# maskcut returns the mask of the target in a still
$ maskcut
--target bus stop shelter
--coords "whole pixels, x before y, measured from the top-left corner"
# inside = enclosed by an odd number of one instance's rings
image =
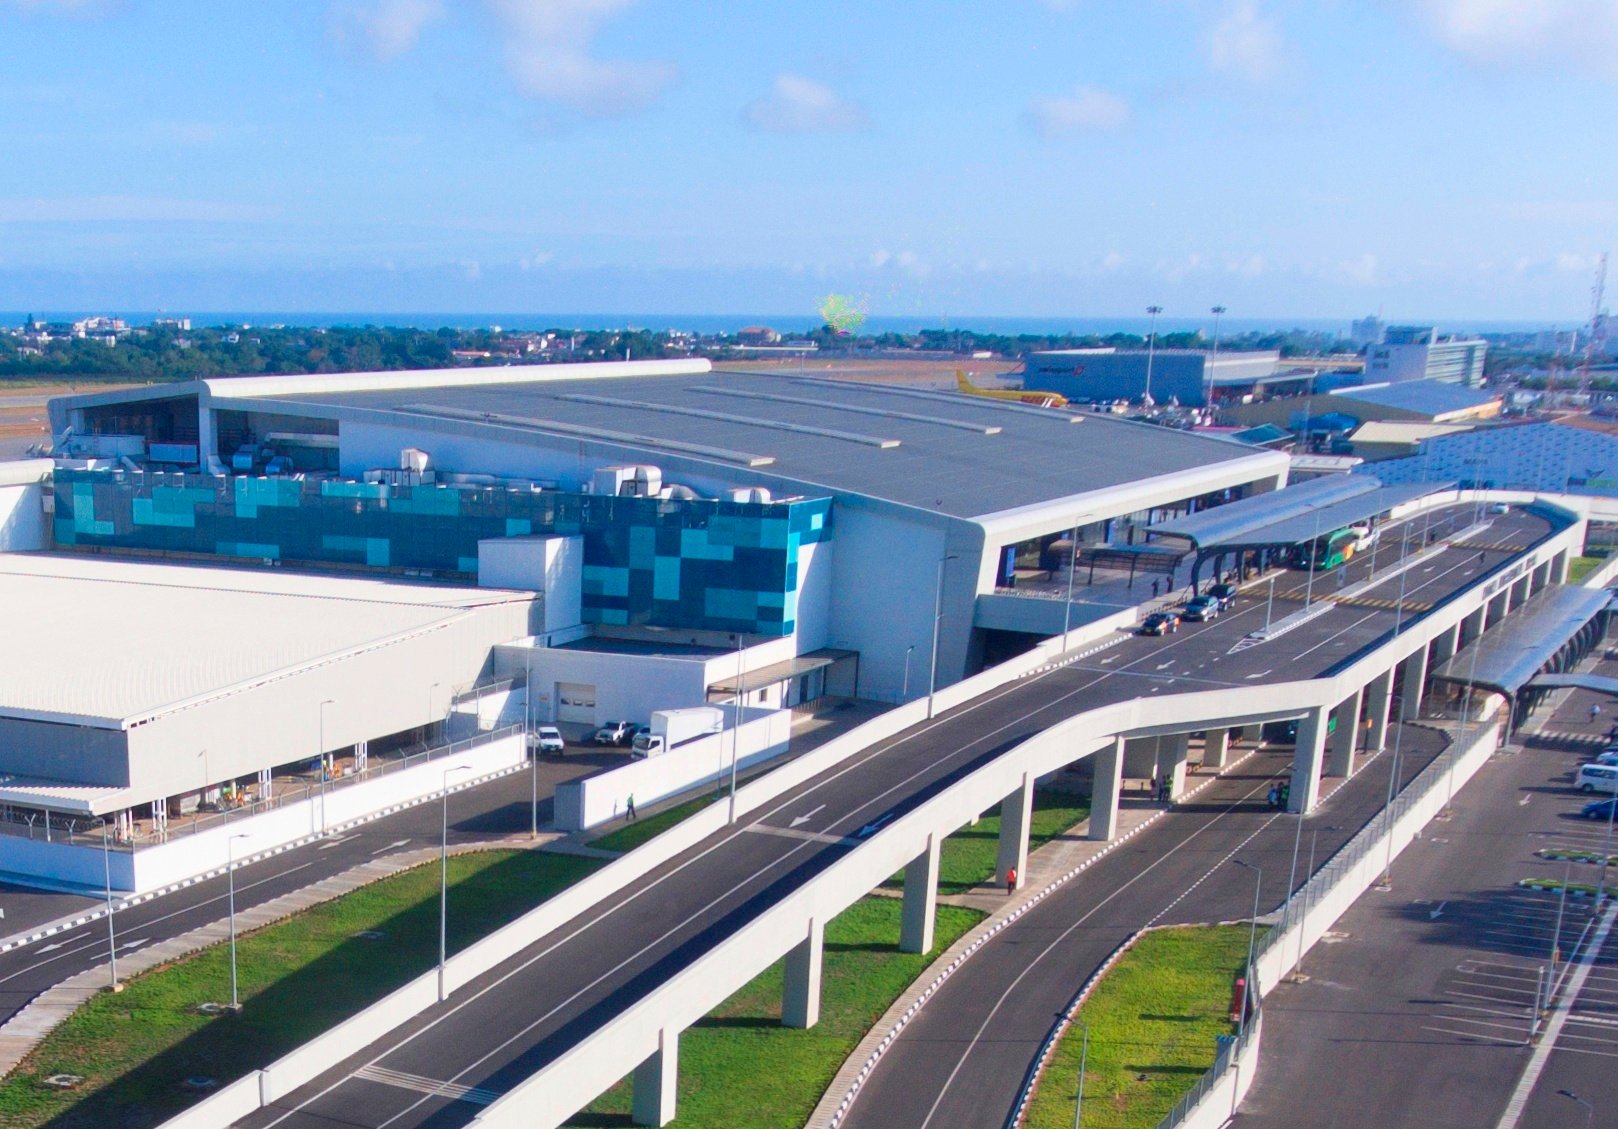
[[[1415,483],[1387,486],[1371,475],[1350,475],[1317,479],[1278,491],[1259,495],[1147,527],[1150,537],[1184,539],[1196,553],[1192,573],[1193,588],[1197,585],[1203,563],[1212,560],[1216,577],[1225,571],[1225,558],[1234,557],[1239,575],[1244,577],[1250,565],[1262,570],[1277,556],[1289,557],[1294,550],[1336,530],[1361,522],[1373,522],[1398,506],[1445,488],[1445,484]]]
[[[1605,636],[1613,596],[1608,590],[1552,585],[1470,645],[1448,658],[1430,675],[1435,688],[1446,682],[1453,687],[1480,688],[1503,695],[1512,707],[1507,727],[1514,728],[1553,690],[1566,684],[1556,677],[1572,670]]]

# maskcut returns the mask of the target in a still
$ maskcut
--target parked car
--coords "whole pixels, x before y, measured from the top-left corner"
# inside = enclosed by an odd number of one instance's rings
[[[1609,820],[1613,818],[1613,809],[1618,806],[1618,797],[1593,801],[1584,805],[1579,814],[1585,818],[1595,820]]]
[[[542,754],[561,754],[565,752],[565,743],[559,729],[553,726],[538,726],[529,736],[529,746]]]
[[[1495,502],[1489,508],[1490,514],[1503,515],[1510,513],[1510,507],[1507,503],[1501,502]]]
[[[1142,622],[1139,629],[1139,634],[1146,635],[1158,636],[1175,633],[1180,623],[1180,618],[1176,613],[1168,611],[1159,611],[1147,616]]]
[[[1220,614],[1221,608],[1220,602],[1216,597],[1209,595],[1199,595],[1187,602],[1181,614],[1183,619],[1193,622],[1204,622],[1213,620]]]
[[[1618,749],[1608,748],[1594,758],[1593,764],[1608,766],[1618,766]]]
[[[1235,585],[1227,583],[1217,583],[1206,589],[1204,595],[1217,599],[1221,611],[1226,610],[1235,603],[1238,591]]]
[[[634,724],[626,720],[605,721],[595,732],[593,738],[594,744],[623,747],[630,744],[636,728]]]
[[[1618,793],[1618,766],[1610,766],[1595,764],[1585,764],[1579,768],[1575,781],[1575,787],[1582,792],[1589,793],[1600,791],[1611,793]]]

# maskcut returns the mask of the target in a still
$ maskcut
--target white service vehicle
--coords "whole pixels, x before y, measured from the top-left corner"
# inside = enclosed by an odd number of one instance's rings
[[[710,706],[654,711],[651,716],[649,731],[637,734],[632,741],[632,755],[641,758],[656,756],[698,738],[722,732],[724,723],[724,715],[720,709]]]

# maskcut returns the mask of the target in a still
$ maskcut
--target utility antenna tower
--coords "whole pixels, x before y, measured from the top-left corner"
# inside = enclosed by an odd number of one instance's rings
[[[1604,309],[1605,291],[1608,263],[1608,254],[1604,251],[1600,257],[1591,293],[1590,319],[1586,331],[1586,341],[1579,370],[1578,391],[1582,394],[1588,394],[1590,383],[1590,369],[1596,354],[1605,352],[1607,331],[1606,326],[1607,315]]]

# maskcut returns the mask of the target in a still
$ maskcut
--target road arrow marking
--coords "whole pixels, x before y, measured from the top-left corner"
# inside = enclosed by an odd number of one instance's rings
[[[1154,669],[1161,671],[1175,664],[1173,659],[1164,663],[1157,665]]]
[[[350,835],[330,840],[317,849],[324,850],[331,849],[357,836]]]
[[[1263,671],[1247,675],[1246,680],[1254,680],[1262,678],[1270,674],[1272,669],[1267,669]]]
[[[371,852],[374,856],[380,854],[399,848],[408,844],[411,840],[407,838],[396,841]]]
[[[65,941],[42,946],[37,951],[41,953],[48,953],[65,947],[69,943]]]
[[[862,827],[857,833],[858,838],[866,838],[878,831],[895,817],[895,813],[889,812]]]
[[[119,949],[132,949],[148,943],[151,938],[141,938],[139,939],[124,942],[119,945]]]
[[[827,804],[822,804],[806,814],[793,818],[790,822],[790,826],[795,828],[808,821],[825,808]]]
[[[1429,912],[1429,920],[1437,920],[1442,914],[1447,905],[1447,901],[1443,901],[1439,905]]]

